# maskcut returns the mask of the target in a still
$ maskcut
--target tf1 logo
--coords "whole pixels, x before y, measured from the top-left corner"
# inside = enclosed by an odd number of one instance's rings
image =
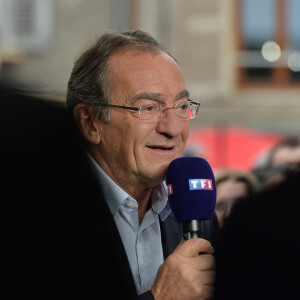
[[[189,179],[189,189],[192,190],[213,190],[213,184],[211,179]]]

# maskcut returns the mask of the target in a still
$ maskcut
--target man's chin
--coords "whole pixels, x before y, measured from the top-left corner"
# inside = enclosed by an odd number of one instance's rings
[[[143,172],[140,172],[140,175],[142,175],[143,184],[146,184],[148,187],[150,183],[150,185],[153,186],[159,184],[165,180],[168,168],[172,160],[170,161],[159,162],[153,163],[151,164],[150,162],[143,166]]]
[[[165,180],[169,164],[159,166],[156,170],[155,169],[152,173],[150,177],[151,179],[152,184],[155,185],[159,184]]]

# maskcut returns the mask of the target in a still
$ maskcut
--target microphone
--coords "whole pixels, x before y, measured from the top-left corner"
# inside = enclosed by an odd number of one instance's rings
[[[171,209],[177,221],[183,224],[183,237],[185,241],[192,238],[203,238],[203,220],[213,219],[216,202],[216,187],[214,174],[209,164],[205,159],[198,157],[181,157],[172,161],[169,166],[167,171],[166,180],[168,191],[168,198]]]

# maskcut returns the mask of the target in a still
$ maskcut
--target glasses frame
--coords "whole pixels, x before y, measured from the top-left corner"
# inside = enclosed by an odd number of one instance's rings
[[[106,103],[97,102],[96,105],[104,106],[108,107],[112,107],[124,109],[135,111],[138,111],[139,113],[139,119],[142,120],[148,120],[146,119],[142,119],[140,116],[141,111],[143,106],[137,107],[124,106],[112,104]],[[196,110],[196,114],[195,116],[191,118],[183,119],[178,117],[176,111],[177,105],[176,105],[172,107],[165,107],[163,108],[162,113],[165,114],[168,109],[175,109],[175,114],[178,119],[183,120],[190,120],[197,117],[200,105],[200,102],[189,99],[186,100],[191,104],[196,105],[197,109]]]

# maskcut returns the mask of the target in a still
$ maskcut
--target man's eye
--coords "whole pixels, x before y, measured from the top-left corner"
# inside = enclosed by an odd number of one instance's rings
[[[180,109],[182,111],[186,111],[188,109],[189,105],[188,103],[182,103],[177,106],[179,110]]]
[[[146,105],[141,107],[141,111],[147,113],[152,113],[157,110],[157,105],[151,104],[153,105]]]

